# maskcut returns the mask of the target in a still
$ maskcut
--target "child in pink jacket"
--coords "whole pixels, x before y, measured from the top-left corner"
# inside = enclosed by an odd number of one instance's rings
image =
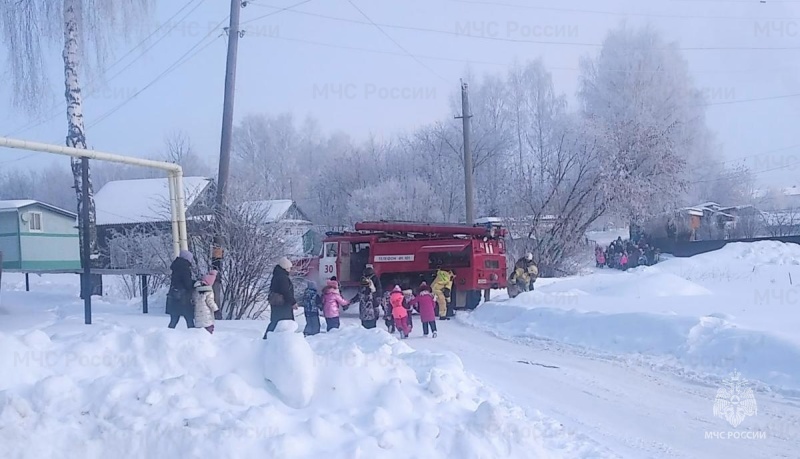
[[[346,310],[350,303],[341,296],[338,282],[334,280],[328,280],[322,292],[323,313],[326,321],[326,331],[340,328],[340,307]]]
[[[401,288],[396,285],[390,295],[390,301],[393,319],[394,319],[395,326],[401,333],[403,339],[407,338],[410,332],[408,324],[408,312],[404,306],[404,296]]]
[[[411,301],[411,305],[416,308],[419,312],[423,327],[423,336],[428,336],[429,328],[432,332],[432,336],[434,339],[437,335],[436,318],[436,302],[429,286],[424,282],[420,285],[418,295]]]

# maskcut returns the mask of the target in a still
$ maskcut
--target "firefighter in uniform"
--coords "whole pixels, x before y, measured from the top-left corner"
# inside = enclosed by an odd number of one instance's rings
[[[520,258],[515,264],[514,269],[509,279],[510,282],[515,285],[517,289],[521,292],[534,290],[534,283],[538,275],[538,267],[534,264],[532,253],[527,253],[524,257]]]
[[[450,320],[447,314],[448,310],[448,303],[450,300],[450,296],[452,287],[453,279],[456,275],[451,271],[446,271],[440,267],[437,270],[436,276],[431,286],[432,291],[438,304],[438,314],[440,320]]]

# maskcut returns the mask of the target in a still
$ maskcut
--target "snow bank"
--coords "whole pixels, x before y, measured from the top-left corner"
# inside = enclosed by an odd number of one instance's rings
[[[748,379],[756,379],[780,389],[800,390],[800,340],[795,333],[800,323],[800,285],[795,286],[794,281],[800,281],[800,246],[775,242],[730,244],[721,250],[686,259],[671,259],[653,267],[638,268],[630,271],[595,270],[591,275],[569,278],[537,286],[537,290],[510,300],[485,303],[461,320],[472,325],[504,336],[542,338],[594,350],[601,353],[648,359],[657,363],[682,367],[722,377],[737,369]]]
[[[551,435],[552,426],[531,421],[524,413],[466,374],[456,355],[416,351],[382,331],[349,327],[305,340],[291,325],[281,326],[265,343],[258,334],[235,330],[211,335],[201,329],[134,328],[101,320],[90,327],[57,323],[45,331],[0,332],[0,442],[7,457],[30,458],[63,456],[88,458],[195,457],[241,458],[246,457],[303,458],[474,458],[505,457],[524,458],[575,457],[574,444],[564,443],[562,451],[545,451],[543,435]]]
[[[464,320],[469,324],[507,336],[544,338],[614,354],[642,354],[650,356],[667,357],[684,366],[723,376],[737,369],[747,378],[760,380],[779,387],[800,389],[800,347],[783,339],[760,332],[741,329],[720,317],[691,317],[644,313],[619,313],[613,314],[549,308],[532,308],[500,303],[486,303]]]

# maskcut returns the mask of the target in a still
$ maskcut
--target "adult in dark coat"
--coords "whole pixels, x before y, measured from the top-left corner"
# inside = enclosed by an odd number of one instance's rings
[[[188,328],[194,328],[194,307],[192,301],[192,296],[194,289],[194,282],[191,269],[193,258],[192,253],[187,250],[182,250],[179,256],[171,264],[171,274],[170,289],[167,296],[166,311],[170,316],[169,328],[175,328],[182,316],[185,320]]]
[[[286,320],[294,320],[294,310],[297,309],[297,304],[294,294],[294,286],[288,274],[292,268],[292,262],[284,256],[274,268],[270,286],[269,301],[271,310],[270,317],[270,322],[267,329],[262,339],[267,339],[267,333],[274,331],[279,321]]]

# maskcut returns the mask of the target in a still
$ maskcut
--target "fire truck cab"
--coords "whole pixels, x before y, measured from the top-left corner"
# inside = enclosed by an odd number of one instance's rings
[[[390,289],[395,285],[416,290],[423,280],[430,285],[438,268],[451,271],[455,274],[451,295],[454,307],[473,309],[480,303],[482,290],[488,299],[490,289],[506,288],[507,283],[505,246],[504,242],[505,230],[494,223],[473,226],[465,225],[381,221],[356,223],[355,231],[329,232],[323,242],[322,252],[317,269],[312,269],[310,276],[323,283],[335,275],[343,289],[352,290],[358,288],[365,268],[371,264],[379,278],[384,289]]]

